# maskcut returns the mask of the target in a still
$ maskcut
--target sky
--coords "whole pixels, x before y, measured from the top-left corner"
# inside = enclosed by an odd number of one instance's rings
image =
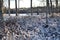
[[[20,8],[29,8],[30,6],[30,0],[19,0],[19,5],[17,0],[17,5],[18,3],[17,7]],[[32,2],[33,6],[33,7],[42,6],[46,6],[46,1],[45,3],[46,0],[45,1],[39,0],[33,0],[33,4]],[[10,0],[10,8],[15,8],[15,1],[14,0]],[[4,0],[4,6],[8,8],[8,0]],[[55,2],[53,2],[53,5],[55,5]],[[59,1],[60,1],[60,0],[59,0]]]

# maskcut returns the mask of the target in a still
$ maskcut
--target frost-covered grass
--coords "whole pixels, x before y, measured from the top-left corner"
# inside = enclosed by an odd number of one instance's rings
[[[46,19],[45,17],[41,18],[40,16],[22,16],[24,17],[20,16],[22,17],[11,17],[9,18],[5,21],[7,29],[13,31],[11,32],[15,32],[15,34],[20,35],[15,39],[20,40],[60,40],[60,17],[56,16],[58,17],[52,17],[54,18],[50,17],[48,19],[48,25],[50,25],[46,28],[45,29]],[[14,34],[14,36],[15,36],[15,35]]]

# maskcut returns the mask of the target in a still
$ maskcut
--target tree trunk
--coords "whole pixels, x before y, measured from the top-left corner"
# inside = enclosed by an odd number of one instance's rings
[[[57,11],[58,7],[58,0],[56,0],[56,10],[58,14],[58,9]]]
[[[10,17],[10,0],[8,0],[8,7],[9,15]]]
[[[32,10],[33,12],[32,7],[32,0],[31,1],[31,16],[32,14]]]
[[[18,16],[17,11],[17,0],[15,0],[15,4],[16,12],[16,16]]]
[[[47,9],[46,14],[46,24],[48,24],[48,19],[49,7],[49,0],[46,0],[46,11]]]
[[[58,0],[56,0],[56,9],[58,6]]]
[[[3,35],[2,34],[4,30],[2,29],[4,29],[2,20],[3,18],[2,12],[3,0],[0,0],[0,40],[2,40]]]
[[[54,15],[54,13],[52,13],[53,9],[52,8],[52,0],[50,0],[51,8],[52,18]]]

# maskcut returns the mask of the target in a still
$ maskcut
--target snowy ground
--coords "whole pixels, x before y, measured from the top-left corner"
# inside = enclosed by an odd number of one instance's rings
[[[7,18],[6,22],[6,26],[7,26],[9,30],[12,30],[16,32],[16,34],[17,32],[19,36],[15,39],[18,40],[60,40],[60,17],[56,16],[58,17],[52,17],[54,18],[49,17],[48,20],[48,25],[50,26],[46,27],[45,26],[46,22],[46,18],[45,17],[37,16],[20,16],[22,17],[19,16],[17,17],[11,17]]]

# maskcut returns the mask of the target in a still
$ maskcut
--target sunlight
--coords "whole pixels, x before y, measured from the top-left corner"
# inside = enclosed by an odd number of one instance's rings
[[[19,7],[19,8],[29,8],[30,7],[30,0],[19,0],[19,2],[18,2],[18,0],[17,0],[17,7]],[[32,0],[33,1],[33,4],[32,5],[33,7],[37,7],[37,6],[46,6],[46,1],[45,0],[43,1],[42,0]],[[10,0],[10,8],[15,8],[15,1],[14,0]],[[4,0],[4,6],[8,8],[8,0]],[[53,1],[53,4],[54,6],[57,6],[55,5],[55,1]],[[58,2],[59,4],[58,5],[60,5],[60,2]],[[19,4],[18,3],[19,3]]]

